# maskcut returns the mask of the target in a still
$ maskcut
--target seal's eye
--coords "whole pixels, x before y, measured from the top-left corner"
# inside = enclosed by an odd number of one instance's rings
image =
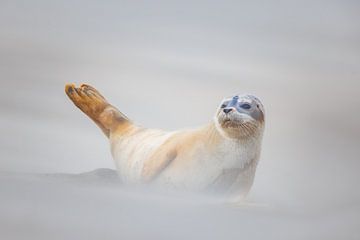
[[[250,109],[251,107],[251,105],[247,103],[243,103],[245,104],[241,104],[240,107],[244,109]]]
[[[226,104],[222,104],[221,107],[221,108],[225,108],[227,105]]]

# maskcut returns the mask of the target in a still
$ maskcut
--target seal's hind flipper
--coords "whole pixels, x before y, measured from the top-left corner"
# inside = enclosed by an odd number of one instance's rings
[[[120,125],[124,123],[129,122],[128,118],[113,106],[109,104],[103,96],[94,88],[87,84],[83,84],[78,88],[73,84],[67,84],[65,87],[65,91],[67,95],[78,108],[88,116],[100,127],[107,137],[109,137],[111,132],[115,130]]]

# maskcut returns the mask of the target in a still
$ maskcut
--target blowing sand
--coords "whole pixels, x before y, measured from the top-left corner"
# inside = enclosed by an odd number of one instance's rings
[[[28,174],[0,173],[0,193],[1,197],[0,214],[0,231],[2,239],[244,239],[356,239],[359,233],[358,215],[360,208],[360,204],[345,205],[329,209],[317,209],[287,205],[282,205],[276,202],[269,202],[266,198],[261,202],[249,202],[245,205],[237,205],[225,204],[200,196],[187,196],[172,194],[161,194],[143,190],[124,188],[118,180],[114,171],[106,169],[99,170],[82,174]]]
[[[190,1],[47,1],[43,0],[25,1],[1,1],[0,17],[0,239],[284,239],[360,239],[360,176],[359,172],[360,114],[360,27],[359,1]],[[258,96],[266,107],[266,124],[262,153],[254,183],[248,199],[253,204],[237,207],[223,205],[198,196],[184,196],[153,193],[147,189],[131,189],[120,186],[110,169],[81,174],[100,168],[114,169],[107,140],[96,126],[74,107],[64,94],[63,88],[66,82],[88,83],[99,89],[111,102],[132,119],[145,126],[169,130],[202,125],[211,120],[218,105],[223,97],[239,93],[252,93]]]

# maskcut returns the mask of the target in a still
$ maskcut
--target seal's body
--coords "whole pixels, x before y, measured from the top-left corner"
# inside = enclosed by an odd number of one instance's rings
[[[169,132],[152,129],[148,129],[138,126],[105,100],[95,88],[84,84],[80,88],[70,85],[66,85],[66,92],[72,101],[85,113],[94,120],[97,124],[110,139],[111,151],[120,176],[125,183],[134,184],[150,183],[157,186],[173,189],[201,192],[219,192],[239,196],[245,195],[249,190],[252,184],[260,154],[262,134],[264,127],[264,113],[263,106],[257,98],[250,95],[236,96],[224,100],[218,109],[213,122],[208,125],[198,129]]]

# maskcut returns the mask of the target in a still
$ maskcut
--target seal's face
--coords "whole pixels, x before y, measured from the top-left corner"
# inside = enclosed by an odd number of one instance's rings
[[[264,122],[264,111],[263,106],[259,99],[252,95],[237,95],[230,98],[227,98],[223,100],[217,112],[215,119],[216,124],[218,129],[228,137],[235,138],[239,138],[249,136],[255,133],[258,129],[262,127]]]

